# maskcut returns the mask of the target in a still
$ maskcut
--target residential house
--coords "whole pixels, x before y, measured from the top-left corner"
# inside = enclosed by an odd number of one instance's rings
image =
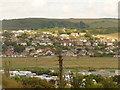
[[[21,54],[21,57],[25,57],[29,55],[29,52],[24,50]]]
[[[35,46],[37,46],[40,42],[36,40],[33,40],[31,44]]]
[[[86,48],[81,46],[76,48],[78,50],[82,50]]]
[[[30,56],[37,56],[38,54],[36,50],[32,50],[30,53]]]
[[[52,42],[49,38],[45,38],[43,42],[47,44],[45,45],[53,45],[53,40]]]
[[[41,49],[37,49],[36,52],[39,53],[44,51]]]
[[[44,53],[48,56],[56,55],[50,50],[48,50]]]
[[[68,39],[70,38],[68,34],[61,34],[59,38],[62,40],[66,39],[70,40]]]
[[[31,46],[29,46],[25,48],[25,51],[29,52],[30,51],[35,50],[35,47]]]
[[[113,46],[113,43],[112,42],[108,42],[107,45],[108,46]]]
[[[44,38],[41,36],[34,38],[39,41],[44,41]]]
[[[115,49],[115,47],[113,46],[109,46],[104,49],[109,50]]]
[[[105,52],[98,50],[97,53],[103,54]]]
[[[106,39],[102,39],[102,37],[99,41],[99,44],[104,44],[108,42]]]
[[[19,39],[14,35],[12,35],[11,40],[13,42],[15,42]]]
[[[32,33],[34,31],[32,30],[23,30],[28,33]]]
[[[34,34],[30,34],[28,38],[34,38],[36,36]]]
[[[98,35],[92,35],[92,37],[96,38],[100,38],[100,36]]]
[[[48,41],[47,44],[48,45],[53,45],[53,42],[52,41]]]
[[[92,46],[88,46],[87,48],[92,50],[96,48]]]
[[[81,41],[77,41],[76,44],[77,45],[83,46],[83,42]]]
[[[88,41],[84,44],[87,46],[91,46],[91,42],[89,41]]]
[[[43,38],[50,37],[46,34],[40,36]]]
[[[40,42],[39,45],[47,46],[45,45],[47,45],[46,42]]]
[[[51,48],[45,48],[44,50],[45,52],[49,50],[51,50]]]
[[[6,37],[0,35],[0,41],[4,42],[6,38]]]
[[[78,41],[77,38],[70,38],[71,41]]]
[[[24,33],[24,31],[23,30],[20,30],[16,31],[16,33]]]
[[[69,37],[69,35],[67,34],[61,34],[60,37]]]
[[[117,75],[120,75],[120,70],[115,70],[115,74]]]
[[[83,37],[82,36],[79,40],[79,41],[86,42],[87,42],[87,39]]]
[[[83,36],[87,33],[79,33],[79,35]]]
[[[34,57],[32,56],[36,55],[36,50],[32,50],[29,55],[30,56]]]
[[[67,46],[74,46],[73,42],[67,41],[62,41],[61,40],[60,45]]]
[[[38,49],[37,51],[36,49],[36,53],[39,55],[45,55],[45,51],[42,49]]]
[[[57,37],[59,35],[55,34],[52,34],[52,36]]]
[[[80,35],[77,33],[71,33],[71,36],[78,37]]]
[[[45,43],[46,42],[51,41],[49,38],[44,38]]]
[[[67,56],[74,56],[75,55],[74,52],[70,51],[68,51],[64,54]]]
[[[113,42],[118,41],[115,39],[110,40]]]
[[[88,50],[87,55],[94,55],[95,54],[95,50]]]
[[[50,32],[43,32],[43,34],[53,34]]]
[[[49,56],[54,55],[56,54],[53,53],[55,49],[53,48],[54,49],[49,48],[45,48],[44,51],[45,54]]]
[[[81,51],[76,55],[79,56],[85,56],[86,54],[86,53]]]
[[[23,45],[23,46],[27,45],[27,42],[26,41],[22,41],[21,40],[17,41],[18,46],[19,45]]]
[[[6,54],[9,56],[13,55],[14,51],[14,46],[8,46],[7,49]]]
[[[20,33],[15,33],[15,35],[14,33],[15,37],[23,35]]]
[[[98,46],[98,44],[99,43],[95,42],[91,45],[96,46]]]

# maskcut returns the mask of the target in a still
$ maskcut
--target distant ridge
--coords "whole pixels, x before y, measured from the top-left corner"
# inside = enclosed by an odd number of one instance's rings
[[[98,18],[90,19],[92,18],[87,19],[89,18],[80,19],[76,18],[62,19],[58,18],[60,19],[44,18],[22,18],[18,19],[9,19],[5,20],[7,19],[2,20],[2,29],[5,30],[22,30],[26,29],[35,30],[45,28],[54,28],[56,27],[65,28],[63,27],[68,28],[72,28],[85,29],[92,30],[97,33],[114,33],[118,32],[117,30],[118,22],[117,18]]]

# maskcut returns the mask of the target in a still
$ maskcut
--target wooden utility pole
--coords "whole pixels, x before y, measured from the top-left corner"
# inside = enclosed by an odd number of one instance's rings
[[[38,59],[36,57],[36,67],[37,69],[37,65],[38,61],[37,63]]]
[[[64,83],[63,80],[63,58],[62,57],[64,56],[60,55],[58,56],[59,58],[58,62],[59,60],[59,74],[60,72],[59,76],[60,74],[59,83],[59,88],[63,88]]]
[[[10,73],[9,72],[11,68],[10,69],[11,63],[10,61],[5,61],[4,72],[5,70],[5,74],[8,78],[10,75]]]

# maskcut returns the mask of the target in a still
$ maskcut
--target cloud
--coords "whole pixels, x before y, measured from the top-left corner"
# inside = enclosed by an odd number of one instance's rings
[[[101,14],[103,16],[114,17],[118,17],[118,1],[113,1],[115,2],[105,2],[103,6],[103,8]]]
[[[48,0],[34,0],[30,1],[32,0],[28,1],[29,0],[22,2],[4,2],[0,3],[0,8],[1,6],[0,10],[0,14],[1,12],[0,17],[1,18],[12,18],[16,17],[14,18],[21,17],[26,17],[38,15],[38,13],[39,13],[43,12],[40,10],[44,10],[45,6],[46,7]]]
[[[48,0],[33,0],[32,2],[32,6],[35,8],[39,8],[39,9],[47,5],[48,4]]]
[[[1,1],[4,1],[0,3],[0,18],[10,18],[27,17],[39,17],[43,16],[46,17],[50,17],[54,18],[59,17],[63,18],[70,17],[75,18],[73,17],[81,18],[88,17],[86,18],[97,17],[115,17],[117,16],[118,6],[117,8],[118,0],[59,0],[61,1],[55,0],[8,0]],[[10,2],[11,1],[13,2]],[[19,1],[21,2],[18,2]]]
[[[75,9],[72,5],[68,4],[69,5],[64,5],[61,10],[62,10],[63,13],[71,13],[75,11]]]
[[[96,0],[87,0],[87,3],[86,8],[89,8],[90,9],[94,7],[95,5],[96,7],[96,2],[97,4]]]

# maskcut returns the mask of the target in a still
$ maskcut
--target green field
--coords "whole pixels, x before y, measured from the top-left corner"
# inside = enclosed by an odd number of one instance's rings
[[[78,70],[88,70],[89,68],[93,68],[97,70],[114,70],[118,68],[118,58],[105,57],[103,58],[98,58],[82,57],[65,57],[63,58],[64,62],[63,60],[63,65],[65,69]],[[59,66],[58,58],[56,57],[42,57],[36,58],[31,57],[27,58],[2,58],[2,64],[4,67],[4,64],[6,61],[10,61],[11,65],[10,63],[11,67],[9,67],[13,69],[28,68],[26,69],[31,68],[47,68],[51,69],[55,68],[54,69],[59,67],[58,64]]]
[[[110,34],[100,35],[101,37],[105,37],[115,39],[119,40],[118,39],[118,35],[119,37],[120,33],[114,33]]]
[[[92,28],[96,28],[103,27],[103,28],[110,27],[119,27],[117,26],[118,24],[118,20],[116,19],[68,19],[68,21],[74,22],[78,22],[82,21],[89,25],[91,29]]]

